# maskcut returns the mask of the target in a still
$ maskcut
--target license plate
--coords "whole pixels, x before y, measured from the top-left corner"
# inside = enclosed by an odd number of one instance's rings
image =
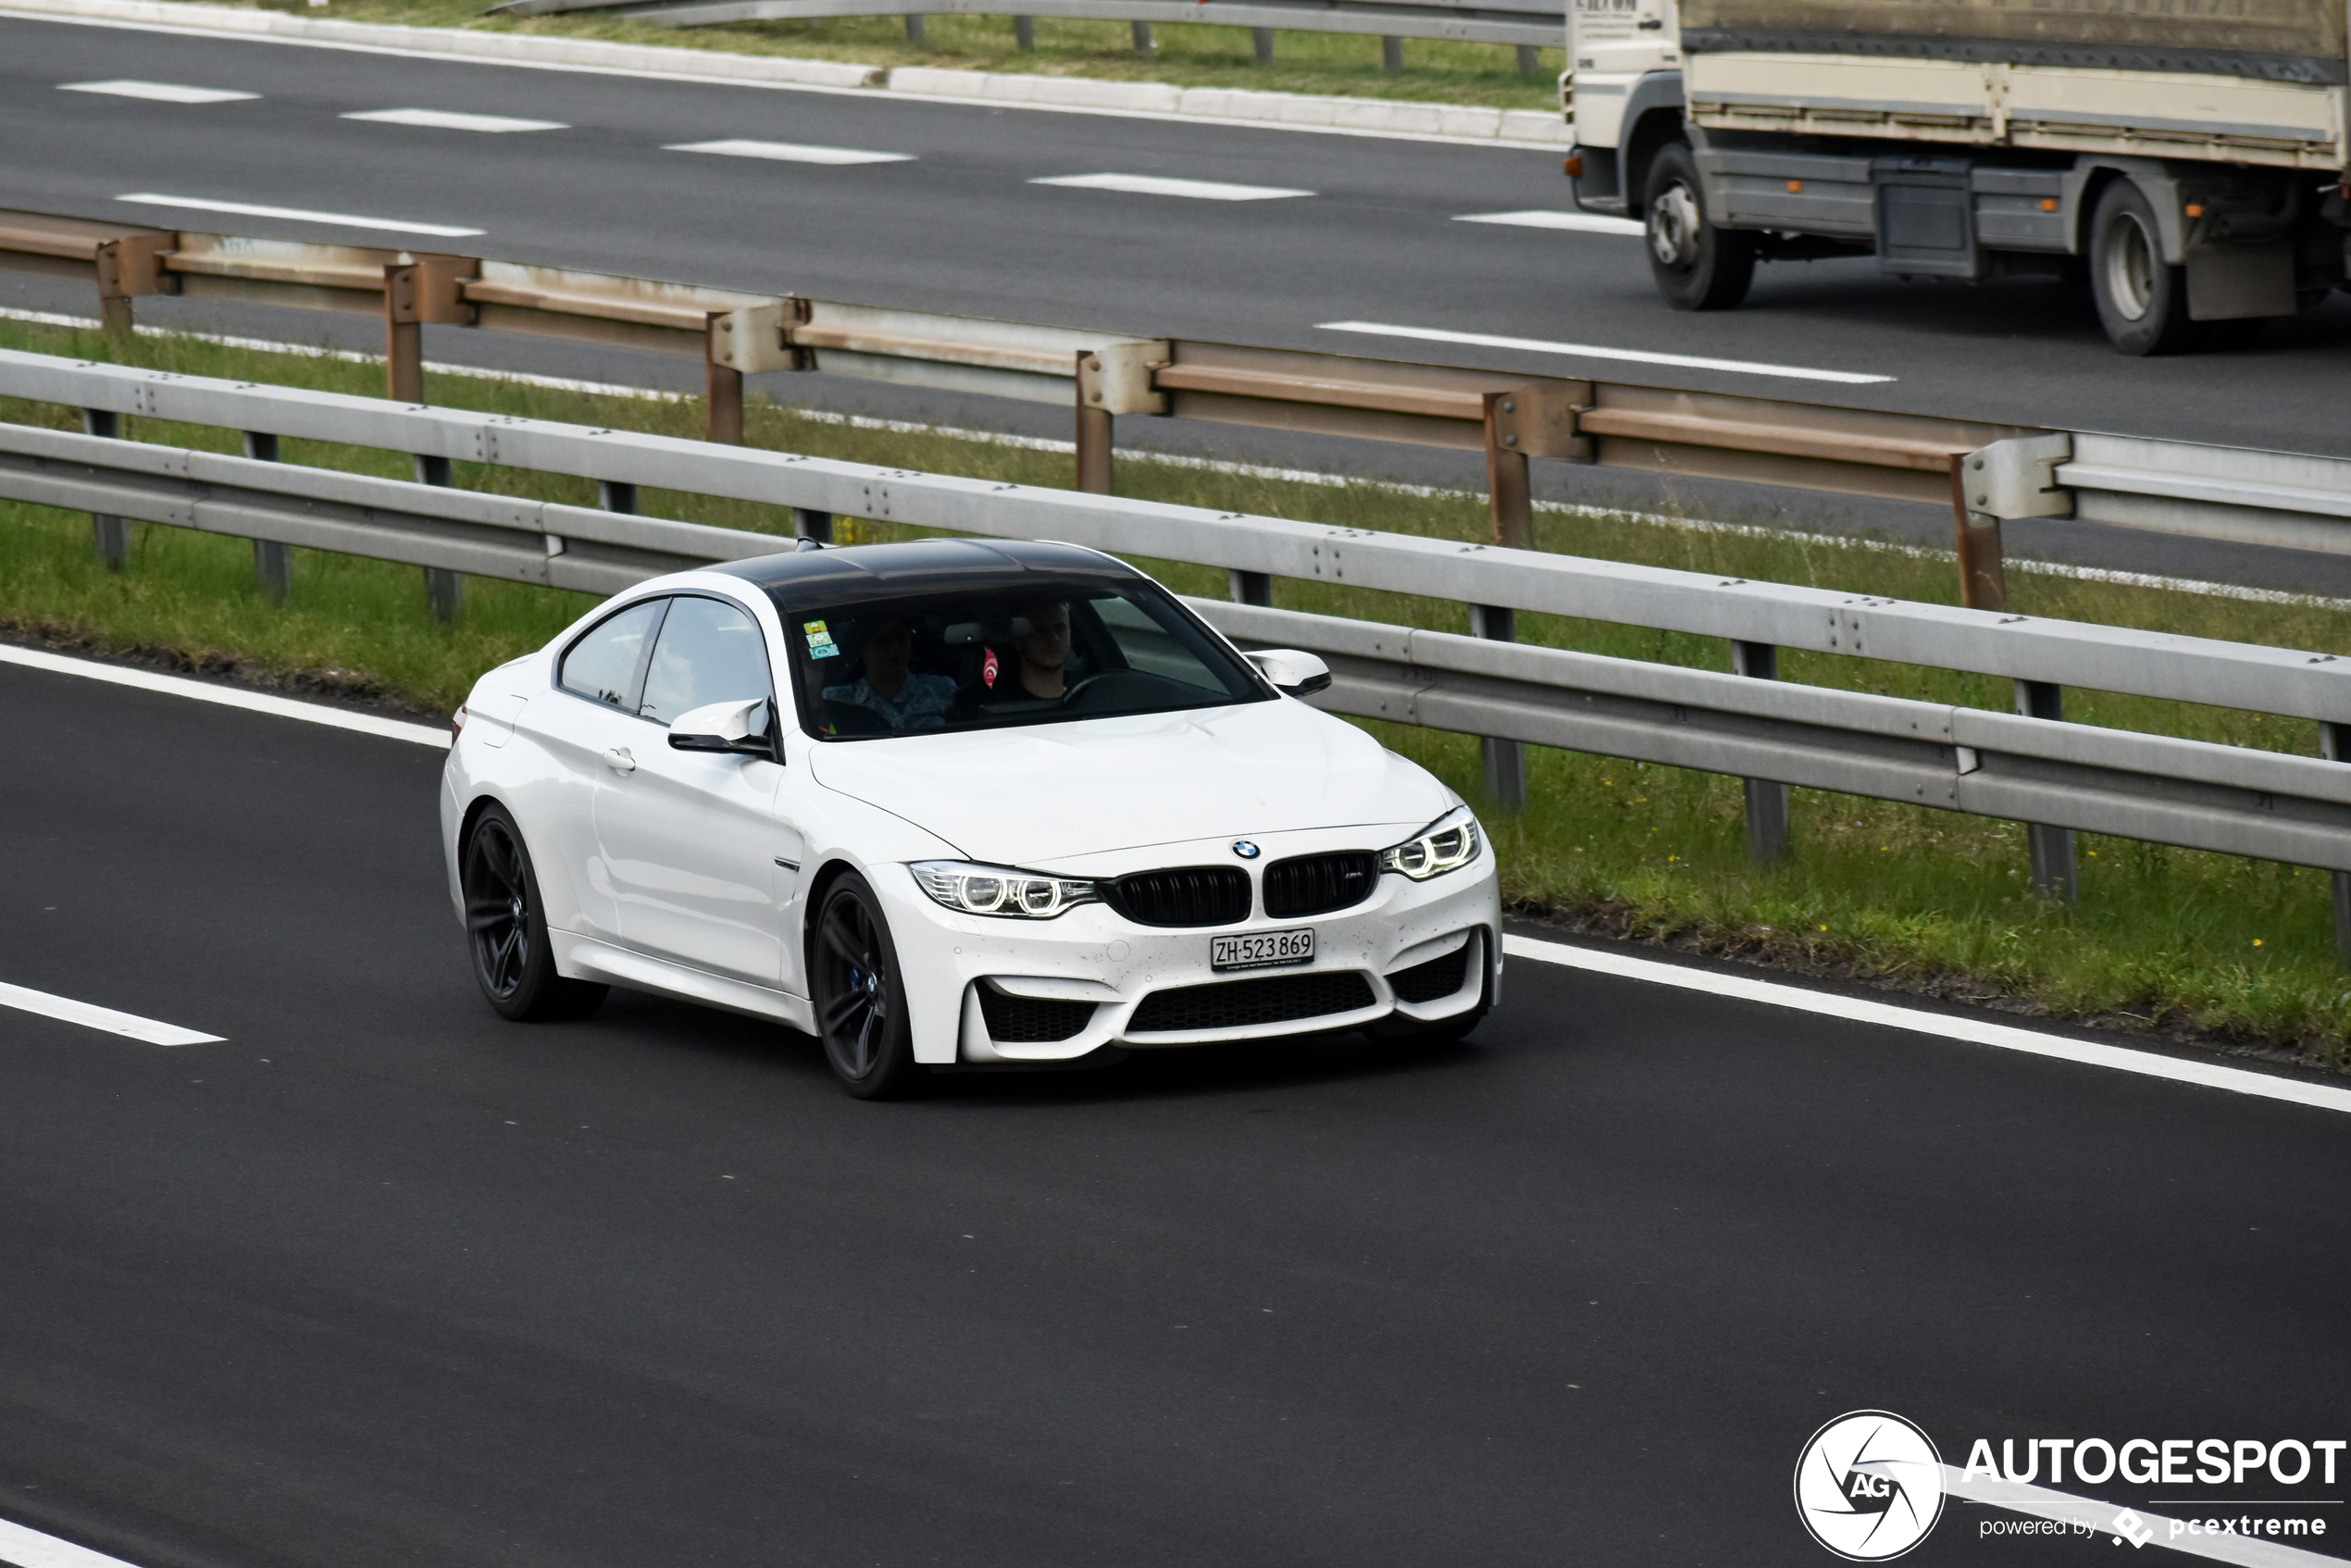
[[[1310,964],[1315,954],[1315,934],[1312,927],[1215,937],[1212,939],[1211,955],[1212,968],[1218,971]]]

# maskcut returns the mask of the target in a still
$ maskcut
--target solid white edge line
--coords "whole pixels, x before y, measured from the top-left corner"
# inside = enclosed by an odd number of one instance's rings
[[[127,204],[159,206],[172,209],[213,212],[400,233],[413,233],[445,238],[478,237],[487,232],[483,230],[237,202],[218,199],[177,196],[166,193],[144,192],[120,194],[113,199]]]
[[[1352,320],[1315,323],[1317,330],[1592,358],[1849,384],[1878,384],[1897,380],[1892,376],[1638,350]]]
[[[867,87],[751,80],[733,76],[569,62],[483,57],[429,49],[229,31],[218,29],[0,7],[0,19],[77,25],[247,43],[317,48],[448,63],[610,76],[641,80],[861,97],[876,101],[1086,115],[1106,118],[1410,142],[1513,151],[1536,151],[1557,155],[1565,143],[1549,141],[1356,128],[1168,111],[1045,103]]]
[[[451,733],[440,728],[354,712],[266,693],[0,643],[0,663],[78,677],[444,750],[451,746]]]
[[[2186,1522],[2032,1485],[1980,1476],[1968,1481],[1959,1466],[1942,1465],[1945,1495],[2051,1520],[2087,1525],[2096,1533],[2121,1538],[2126,1511],[2153,1536],[2140,1536],[2133,1530],[2133,1545],[2155,1545],[2181,1553],[2258,1568],[2339,1568],[2344,1560],[2270,1540],[2243,1535],[2188,1536],[2183,1528],[2175,1536],[2171,1526]]]
[[[2351,1090],[2209,1063],[2043,1033],[1972,1017],[1931,1012],[1885,1002],[1850,997],[1706,968],[1689,967],[1609,951],[1505,934],[1505,955],[1598,974],[2065,1061],[2341,1113],[2351,1113]]]
[[[223,1038],[6,982],[0,982],[0,1005],[161,1046],[176,1046],[220,1042]],[[6,1540],[0,1540],[0,1552],[6,1551]]]
[[[0,1520],[0,1562],[18,1568],[135,1568],[132,1564],[5,1520]]]

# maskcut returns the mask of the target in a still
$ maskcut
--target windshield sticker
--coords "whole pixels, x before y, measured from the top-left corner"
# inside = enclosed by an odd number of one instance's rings
[[[838,656],[840,651],[830,636],[826,620],[813,620],[802,624],[809,655],[813,660]]]

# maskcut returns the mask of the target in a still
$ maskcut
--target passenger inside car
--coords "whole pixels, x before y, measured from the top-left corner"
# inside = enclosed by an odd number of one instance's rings
[[[1050,601],[1018,605],[1003,652],[989,646],[975,683],[964,693],[973,703],[989,705],[1010,702],[1058,701],[1066,693],[1073,642],[1071,611],[1066,602]]]
[[[940,728],[956,694],[955,683],[948,677],[912,670],[915,644],[913,630],[904,619],[892,617],[875,622],[863,628],[862,670],[854,681],[822,688],[824,701],[863,708],[879,716],[889,728],[900,731]]]

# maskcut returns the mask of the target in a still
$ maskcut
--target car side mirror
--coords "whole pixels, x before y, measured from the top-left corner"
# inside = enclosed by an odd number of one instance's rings
[[[1266,680],[1286,695],[1301,697],[1325,691],[1332,685],[1333,678],[1325,661],[1312,653],[1296,650],[1262,650],[1245,654]]]
[[[784,758],[772,699],[759,698],[710,704],[681,714],[669,728],[668,744],[674,750],[752,755],[780,764]]]

